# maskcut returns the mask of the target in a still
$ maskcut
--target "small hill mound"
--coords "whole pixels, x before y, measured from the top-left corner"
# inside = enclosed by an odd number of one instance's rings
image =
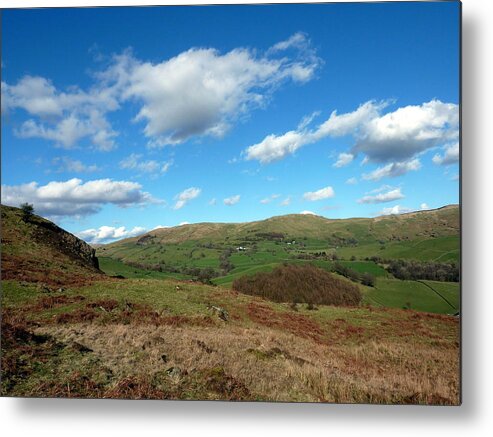
[[[268,273],[258,273],[252,276],[244,276],[237,279],[233,282],[233,289],[246,294],[259,296],[277,302],[289,302],[345,306],[359,305],[362,297],[358,287],[324,270],[311,265],[292,265],[285,264]]]
[[[2,280],[19,280],[29,282],[35,282],[52,286],[80,284],[100,277],[104,274],[99,270],[99,264],[93,248],[83,241],[49,221],[34,214],[27,219],[23,216],[21,209],[1,205],[2,231],[1,276]]]

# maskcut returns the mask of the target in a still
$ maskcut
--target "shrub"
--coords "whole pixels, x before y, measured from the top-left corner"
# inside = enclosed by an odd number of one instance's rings
[[[22,214],[23,221],[28,222],[31,217],[34,213],[34,209],[33,205],[26,202],[26,203],[21,204],[20,207]]]
[[[357,286],[337,277],[326,271],[311,265],[291,265],[285,264],[268,273],[258,273],[252,276],[244,276],[237,279],[233,282],[233,289],[246,294],[260,296],[276,302],[295,302],[311,304],[340,305],[358,305],[361,300],[361,293]]]

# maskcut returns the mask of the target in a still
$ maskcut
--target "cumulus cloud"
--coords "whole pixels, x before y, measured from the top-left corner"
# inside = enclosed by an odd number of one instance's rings
[[[228,206],[232,206],[236,204],[240,201],[240,195],[235,195],[224,199],[223,202],[224,204]]]
[[[200,195],[202,189],[194,187],[189,187],[191,188],[186,189],[180,193],[175,196],[176,203],[175,204],[173,208],[173,209],[177,210],[182,208],[183,207],[190,201],[194,199]]]
[[[120,227],[102,226],[96,229],[89,229],[76,233],[76,236],[91,244],[108,243],[119,239],[133,237],[141,234],[145,232],[146,228],[137,226],[131,229],[132,230],[127,230],[124,226]]]
[[[458,138],[458,126],[459,116],[458,105],[451,103],[444,103],[438,100],[433,100],[419,105],[409,105],[383,114],[384,109],[390,105],[390,101],[377,102],[369,101],[359,106],[355,111],[338,115],[334,110],[327,120],[314,129],[297,129],[279,135],[271,134],[265,137],[262,141],[247,148],[243,153],[247,160],[257,160],[263,164],[282,159],[293,154],[303,146],[317,142],[324,138],[351,135],[355,141],[352,148],[340,162],[341,167],[349,158],[349,154],[354,157],[360,153],[365,154],[365,162],[404,162],[410,160],[420,153],[433,147],[439,146]]]
[[[118,110],[123,102],[130,99],[140,106],[134,120],[144,122],[144,133],[149,139],[149,146],[161,146],[180,143],[194,137],[208,135],[220,137],[239,119],[245,117],[255,108],[265,106],[276,89],[284,82],[304,83],[312,79],[320,62],[306,35],[298,33],[274,46],[263,54],[256,50],[245,48],[236,48],[224,54],[212,48],[192,48],[173,57],[155,62],[147,62],[136,58],[129,49],[114,57],[105,70],[94,73],[95,84],[86,91],[75,86],[65,89],[59,89],[46,77],[24,75],[16,84],[1,82],[2,102],[2,112],[21,109],[30,116],[16,132],[18,136],[26,138],[41,138],[52,141],[58,146],[68,149],[76,147],[87,137],[98,150],[110,150],[116,147],[115,138],[118,134],[111,126],[107,118],[109,112]]]
[[[406,207],[405,207],[398,205],[394,205],[396,206],[385,208],[383,208],[378,215],[394,215],[406,213],[411,212],[412,210]]]
[[[301,83],[311,80],[319,62],[309,47],[308,41],[304,37],[305,44],[297,46],[297,56],[288,56],[278,52],[286,50],[279,48],[263,55],[258,55],[256,51],[244,48],[237,48],[225,54],[211,48],[193,48],[169,59],[154,63],[139,61],[129,51],[115,58],[115,64],[104,73],[104,77],[113,79],[121,84],[122,98],[135,100],[141,106],[135,120],[145,122],[144,133],[149,139],[151,147],[182,143],[192,137],[201,136],[222,136],[239,117],[247,115],[252,109],[266,104],[273,91],[283,82],[290,81]]]
[[[79,160],[74,160],[68,157],[54,157],[51,162],[52,166],[56,167],[54,171],[58,173],[90,173],[97,172],[102,169],[96,165],[87,165],[83,163]]]
[[[363,174],[362,178],[365,180],[377,181],[383,178],[388,177],[397,177],[405,174],[410,171],[418,171],[421,167],[420,160],[416,158],[408,161],[391,163],[380,167],[368,174]]]
[[[106,204],[112,204],[121,207],[137,206],[157,202],[149,193],[143,191],[140,184],[127,181],[116,181],[109,179],[90,180],[84,183],[81,179],[75,178],[63,182],[53,181],[41,186],[36,181],[20,185],[2,185],[2,202],[8,205],[17,206],[25,202],[33,204],[36,212],[41,215],[55,218],[73,216],[84,216],[98,212]]]
[[[22,138],[41,138],[52,141],[59,147],[69,149],[75,148],[82,139],[88,138],[95,149],[103,151],[108,151],[115,148],[115,138],[119,133],[114,131],[106,118],[106,114],[119,108],[118,97],[112,88],[103,88],[99,85],[92,88],[87,92],[74,87],[67,91],[59,91],[48,79],[38,76],[24,76],[13,86],[2,81],[2,112],[7,112],[17,109],[23,109],[31,118],[23,122],[19,128],[15,130],[16,135]]]
[[[401,199],[405,197],[401,192],[401,188],[397,188],[386,192],[373,195],[368,195],[358,200],[358,203],[365,204],[385,203]]]
[[[434,100],[418,105],[409,105],[370,120],[364,124],[361,135],[354,146],[352,151],[365,153],[371,160],[377,162],[400,161],[408,159],[421,152],[449,141],[458,136],[459,111],[458,105],[450,103],[444,103],[438,100]]]
[[[355,130],[359,123],[366,119],[376,115],[380,106],[373,102],[367,102],[359,107],[355,112],[339,115],[334,110],[329,118],[315,129],[311,130],[305,129],[306,123],[301,124],[301,129],[290,131],[284,134],[278,135],[271,134],[264,138],[261,142],[248,147],[243,153],[247,160],[257,160],[264,164],[279,160],[293,154],[301,147],[318,141],[327,136],[343,136]]]
[[[305,211],[302,211],[298,214],[307,215],[317,215],[317,214],[313,212],[308,210],[303,210]]]
[[[333,197],[335,193],[332,187],[328,186],[328,187],[323,188],[313,192],[308,192],[304,193],[303,198],[304,199],[310,201],[316,201],[325,199]]]
[[[441,155],[436,153],[432,159],[434,164],[441,165],[449,165],[454,164],[459,162],[460,157],[459,142],[453,143],[455,144],[448,145],[443,148],[445,152]]]
[[[142,155],[133,153],[127,157],[120,161],[119,166],[122,169],[130,169],[135,170],[140,173],[150,173],[154,174],[159,173],[166,173],[172,165],[172,161],[166,161],[146,160],[142,160]]]

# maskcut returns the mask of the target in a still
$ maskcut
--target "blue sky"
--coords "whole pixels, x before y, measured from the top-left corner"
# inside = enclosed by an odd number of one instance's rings
[[[91,242],[105,242],[155,228],[189,222],[240,222],[305,211],[331,218],[379,215],[431,208],[458,202],[459,4],[455,2],[341,4],[4,10],[2,16],[2,202],[16,206],[25,201],[33,203],[36,211]]]

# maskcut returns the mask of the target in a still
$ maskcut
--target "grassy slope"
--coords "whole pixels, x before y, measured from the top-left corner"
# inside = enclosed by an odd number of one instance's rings
[[[390,279],[378,278],[375,289],[370,289],[365,294],[367,302],[371,303],[374,302],[386,307],[399,308],[410,308],[414,310],[445,314],[453,314],[458,310],[459,288],[458,283],[438,283],[434,281],[422,281],[440,290],[442,294],[446,296],[446,301],[423,283],[419,281],[405,281],[394,279]],[[448,302],[452,303],[451,306]]]
[[[40,396],[263,400],[396,403],[458,404],[459,376],[458,319],[451,317],[376,307],[343,308],[320,306],[315,312],[301,306],[297,312],[285,304],[276,304],[221,288],[167,279],[107,279],[33,238],[33,227],[25,225],[16,214],[2,216],[3,261],[13,257],[27,268],[23,277],[2,280],[2,394],[10,396]],[[274,266],[287,251],[269,241],[262,251],[263,261],[274,260]],[[368,296],[390,285],[389,280],[379,276],[377,290],[365,289]],[[211,306],[222,307],[230,315],[227,322],[221,320]],[[111,261],[105,266],[115,272],[128,267]],[[63,285],[63,291],[58,292],[52,287],[39,287],[36,282]],[[443,294],[449,293],[442,284],[427,283]],[[182,251],[192,251],[193,244],[185,243]],[[244,267],[248,268],[247,258],[236,261]],[[133,269],[133,275],[146,274]]]
[[[217,224],[205,223],[154,230],[147,234],[150,238],[147,244],[137,244],[141,237],[127,239],[97,248],[98,256],[151,267],[160,264],[176,268],[193,267],[219,269],[220,257],[226,248],[234,249],[241,244],[249,250],[232,254],[230,261],[236,267],[225,276],[213,280],[218,285],[230,286],[233,280],[242,275],[271,270],[283,262],[304,262],[297,257],[322,251],[330,254],[335,252],[346,260],[354,256],[359,259],[376,255],[388,259],[401,258],[447,262],[459,260],[459,211],[457,206],[450,206],[436,210],[370,219],[363,218],[339,220],[332,220],[310,215],[291,215],[276,217],[258,222],[235,224]],[[378,276],[385,275],[381,268],[373,264],[352,264],[355,271],[369,272]],[[256,234],[269,232],[283,233],[287,237],[280,242],[268,241]],[[313,262],[321,267],[329,269],[331,262],[319,259]],[[345,245],[349,238],[356,239],[357,245]]]
[[[63,293],[43,294],[34,286],[6,280],[3,285],[2,369],[3,373],[2,395],[47,396],[259,400],[447,404],[458,404],[458,324],[455,318],[400,310],[319,306],[317,311],[309,311],[303,305],[296,312],[284,304],[276,304],[221,288],[170,280],[129,279],[100,281],[84,287],[69,288]],[[222,307],[229,315],[227,323],[220,319],[210,306]],[[31,332],[35,336],[9,334],[16,328],[18,332]],[[12,337],[25,339],[12,347]]]
[[[2,267],[2,279],[14,279],[54,286],[70,283],[83,283],[101,278],[102,272],[96,269],[86,260],[75,255],[69,250],[65,250],[65,254],[60,248],[69,244],[64,237],[70,236],[72,242],[77,239],[39,216],[33,215],[27,223],[23,221],[20,209],[1,205],[2,229],[2,251],[1,255]],[[80,245],[86,244],[79,240]]]

